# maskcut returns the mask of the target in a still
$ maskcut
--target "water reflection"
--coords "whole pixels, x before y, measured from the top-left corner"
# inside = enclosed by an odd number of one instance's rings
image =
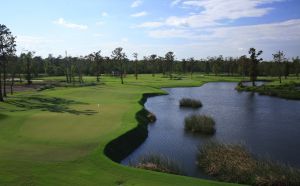
[[[151,98],[145,104],[146,108],[157,116],[157,121],[148,127],[149,131],[149,136],[145,142],[134,152],[128,157],[121,162],[126,165],[130,161],[134,162],[142,155],[150,153],[156,153],[163,154],[174,159],[180,163],[186,173],[190,176],[205,177],[197,167],[195,163],[197,147],[211,139],[215,139],[226,142],[243,143],[255,154],[262,156],[267,156],[277,161],[284,162],[296,167],[300,167],[300,101],[295,101],[266,96],[245,92],[238,92],[234,90],[236,83],[208,83],[201,87],[191,88],[175,88],[165,89],[170,95]],[[185,132],[183,122],[185,117],[193,113],[198,113],[210,115],[216,120],[216,134],[212,137],[197,135]],[[196,110],[179,108],[179,100],[184,97],[188,97],[202,100],[203,108]]]

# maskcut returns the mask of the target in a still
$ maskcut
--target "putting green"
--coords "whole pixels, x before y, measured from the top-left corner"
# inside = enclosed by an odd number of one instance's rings
[[[119,79],[110,77],[102,77],[103,84],[95,86],[75,88],[58,88],[37,92],[22,92],[10,97],[6,103],[0,103],[0,185],[129,185],[227,185],[217,182],[181,176],[172,175],[126,167],[112,161],[102,153],[106,144],[138,125],[134,115],[143,107],[138,102],[141,98],[143,93],[161,93],[160,87],[191,86],[199,86],[205,82],[216,81],[237,81],[241,78],[207,76],[197,75],[192,79],[185,77],[181,80],[170,80],[157,75],[153,78],[149,75],[142,75],[136,81],[132,75],[125,78],[125,84],[121,85]],[[86,77],[84,81],[94,81],[96,77]],[[56,81],[65,77],[55,77]]]

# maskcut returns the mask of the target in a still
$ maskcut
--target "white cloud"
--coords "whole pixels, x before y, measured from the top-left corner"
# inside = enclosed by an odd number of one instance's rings
[[[149,31],[148,35],[153,38],[181,38],[188,39],[184,47],[196,51],[196,47],[200,51],[205,51],[201,56],[206,56],[222,54],[229,56],[235,56],[247,54],[247,51],[251,46],[265,51],[264,57],[269,59],[273,51],[283,50],[289,52],[288,56],[299,55],[298,50],[300,46],[300,19],[294,19],[281,22],[244,26],[218,27],[203,29],[178,28],[168,29],[161,29]],[[186,51],[183,47],[180,51]],[[194,53],[195,57],[196,56],[201,54]]]
[[[108,13],[106,12],[102,12],[101,15],[103,17],[107,17],[108,15]]]
[[[131,15],[131,17],[142,17],[147,15],[149,14],[145,11],[141,11],[143,12],[139,12]]]
[[[171,6],[175,6],[181,2],[183,0],[174,0],[171,2]]]
[[[290,20],[281,22],[267,24],[263,24],[243,26],[223,27],[219,27],[204,29],[185,29],[179,28],[167,29],[163,29],[153,30],[148,33],[150,37],[161,38],[172,38],[176,37],[179,38],[183,38],[198,39],[203,41],[216,40],[224,41],[225,40],[229,40],[241,42],[247,42],[271,40],[276,41],[283,41],[300,40],[300,19],[294,19]],[[282,34],[287,33],[289,34]]]
[[[131,8],[135,8],[140,6],[143,2],[140,0],[136,0],[131,4]]]
[[[88,29],[88,26],[84,25],[78,24],[67,22],[62,18],[57,19],[59,20],[54,21],[54,23],[60,25],[64,27],[73,29],[84,30]]]
[[[148,32],[148,34],[150,37],[157,38],[192,38],[196,36],[191,32],[189,30],[183,29],[160,29],[158,30],[153,30]]]
[[[269,13],[273,8],[267,6],[267,4],[283,1],[283,0],[231,0],[186,0],[178,1],[174,0],[171,4],[176,5],[180,3],[185,6],[190,8],[194,10],[192,14],[184,16],[171,16],[167,18],[163,21],[161,21],[161,26],[185,27],[202,28],[200,27],[217,26],[223,24],[227,21],[231,21],[236,20],[241,18],[256,17],[261,17]]]
[[[291,20],[275,23],[244,26],[228,27],[223,27],[214,29],[210,37],[218,39],[227,39],[240,41],[244,42],[248,42],[271,41],[291,41],[300,40],[300,18]]]
[[[138,25],[135,27],[142,28],[154,28],[158,27],[163,26],[163,23],[161,22],[145,22],[143,23]]]

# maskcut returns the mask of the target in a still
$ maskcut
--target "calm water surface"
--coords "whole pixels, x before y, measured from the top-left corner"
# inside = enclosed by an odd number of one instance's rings
[[[279,98],[264,96],[247,92],[238,92],[234,89],[237,83],[209,83],[200,87],[190,88],[171,88],[165,89],[170,95],[149,98],[145,105],[146,108],[157,116],[157,122],[148,125],[149,135],[145,142],[127,158],[122,161],[122,164],[135,163],[141,155],[156,153],[165,155],[175,160],[179,163],[188,176],[205,177],[195,164],[196,158],[197,147],[211,139],[216,139],[222,142],[242,143],[256,155],[262,156],[300,168],[300,101],[287,100]],[[211,137],[190,134],[184,131],[184,118],[193,113],[198,113],[210,115],[216,120],[216,134]],[[179,108],[179,100],[184,97],[188,97],[202,100],[203,107],[197,110]]]

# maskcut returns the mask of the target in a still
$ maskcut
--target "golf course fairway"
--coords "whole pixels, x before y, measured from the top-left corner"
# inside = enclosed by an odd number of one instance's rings
[[[140,75],[137,81],[132,75],[125,78],[125,85],[121,84],[119,78],[102,76],[101,84],[95,86],[77,87],[62,87],[41,91],[32,91],[20,92],[8,98],[5,103],[0,103],[0,185],[49,185],[53,186],[66,185],[142,185],[156,186],[161,185],[165,186],[184,185],[201,185],[205,186],[222,185],[233,185],[218,182],[182,176],[178,176],[127,167],[114,162],[104,154],[105,145],[138,125],[134,114],[143,108],[139,103],[144,93],[163,93],[161,87],[198,86],[206,82],[219,81],[239,81],[239,77],[221,77],[196,75],[191,79],[188,75],[179,80],[171,80],[167,78],[162,78],[162,74],[157,74],[154,78],[149,75]],[[84,77],[85,82],[95,81],[96,77]],[[64,80],[63,76],[49,79]]]

